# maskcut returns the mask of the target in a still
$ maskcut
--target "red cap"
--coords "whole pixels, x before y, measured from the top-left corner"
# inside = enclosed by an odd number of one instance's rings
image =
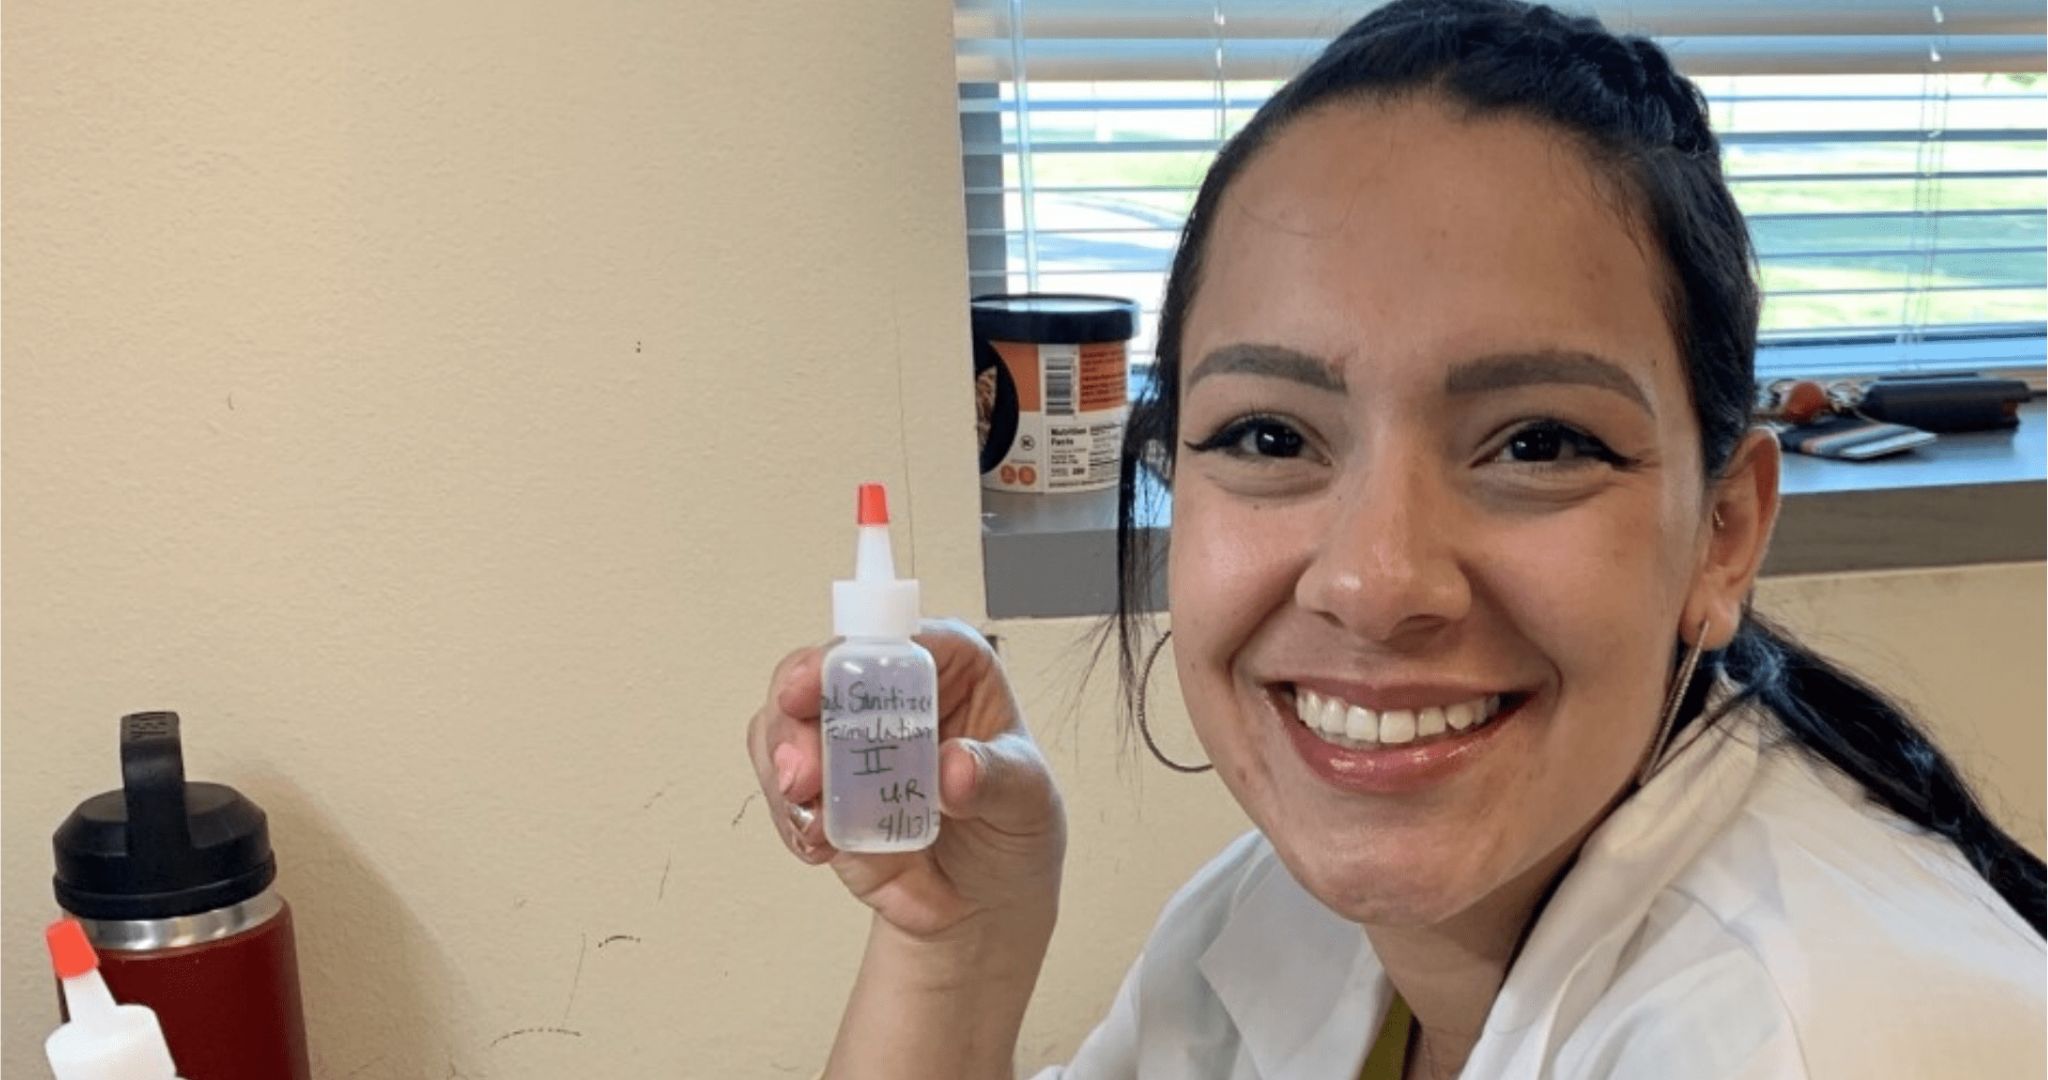
[[[74,978],[94,971],[98,966],[98,958],[81,925],[76,919],[65,918],[50,925],[46,931],[46,940],[56,973],[60,979]]]
[[[889,520],[885,485],[877,483],[864,483],[859,486],[857,517],[857,524],[861,526],[878,525],[887,525]]]

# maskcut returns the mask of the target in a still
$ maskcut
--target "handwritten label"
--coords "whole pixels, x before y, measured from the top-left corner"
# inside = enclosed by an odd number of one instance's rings
[[[892,845],[918,841],[930,835],[937,824],[933,800],[936,779],[936,733],[932,695],[857,679],[840,685],[826,685],[820,701],[832,788],[829,812],[835,815],[840,835],[873,838]]]
[[[844,687],[835,686],[827,687],[821,698],[821,713],[843,717],[882,713],[930,713],[935,705],[931,695],[907,694],[895,687],[871,688],[865,680],[857,680]]]

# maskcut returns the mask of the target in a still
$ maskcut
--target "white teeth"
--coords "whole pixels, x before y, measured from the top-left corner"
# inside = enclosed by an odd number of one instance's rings
[[[1348,724],[1348,710],[1345,703],[1336,699],[1326,699],[1322,705],[1318,720],[1319,729],[1327,734],[1341,736],[1345,734]]]
[[[1421,709],[1377,711],[1303,689],[1296,689],[1294,702],[1297,716],[1306,727],[1341,745],[1396,745],[1467,730],[1484,724],[1501,709],[1502,699],[1496,695],[1443,706],[1429,706]]]
[[[1350,706],[1346,711],[1346,723],[1344,733],[1348,738],[1363,742],[1375,742],[1379,740],[1380,722],[1378,716],[1371,710],[1356,706]]]
[[[1400,744],[1412,741],[1416,735],[1416,714],[1410,710],[1389,710],[1381,714],[1379,739],[1384,744]]]
[[[1297,693],[1297,712],[1303,723],[1311,729],[1325,733],[1342,735],[1344,728],[1345,703],[1333,698],[1325,698],[1312,692],[1304,690]]]

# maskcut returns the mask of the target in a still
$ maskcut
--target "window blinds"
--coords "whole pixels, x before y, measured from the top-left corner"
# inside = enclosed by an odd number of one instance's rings
[[[1841,374],[1952,368],[2040,367],[2048,294],[2048,86],[2040,77],[2048,18],[2038,3],[1983,0],[1935,5],[1887,0],[1649,0],[1592,7],[1612,28],[1653,35],[1708,95],[1732,187],[1752,226],[1767,296],[1760,373]],[[1180,224],[1209,158],[1274,89],[1370,6],[1278,0],[958,0],[956,34],[974,291],[1050,290],[1109,293],[1139,300],[1147,316],[1135,351],[1148,357],[1154,316]]]

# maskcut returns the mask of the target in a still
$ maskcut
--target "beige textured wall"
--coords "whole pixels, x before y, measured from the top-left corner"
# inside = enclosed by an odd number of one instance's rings
[[[979,551],[962,346],[964,279],[946,3],[934,0],[832,5],[522,4],[90,5],[21,1],[5,9],[3,560],[4,1030],[0,1072],[33,1078],[52,1013],[35,934],[49,915],[47,834],[77,798],[114,782],[114,718],[145,706],[184,711],[192,775],[237,784],[269,808],[301,939],[317,1075],[366,1079],[809,1076],[827,1045],[865,924],[828,876],[785,859],[751,803],[738,733],[778,652],[823,630],[827,580],[848,560],[845,514],[853,481],[880,475],[916,495],[903,528],[933,610],[977,615]],[[1213,780],[1170,776],[1132,756],[1113,724],[1106,678],[1078,691],[1091,624],[1052,620],[994,627],[1068,795],[1074,835],[1065,917],[1020,1052],[1032,1064],[1066,1055],[1098,1016],[1161,902],[1243,822]],[[1770,582],[1765,603],[1918,700],[2011,805],[2011,821],[2038,846],[2042,833],[2042,566]],[[536,1025],[580,1033],[501,1038]]]
[[[1915,711],[1982,793],[1997,820],[2038,854],[2048,847],[2043,805],[2048,802],[2048,689],[2044,689],[2048,639],[2044,632],[2044,565],[2035,563],[1931,571],[1787,578],[1765,581],[1759,589],[1758,606],[1782,619],[1807,642],[1894,693]]]
[[[828,580],[850,567],[853,484],[881,477],[918,496],[897,508],[934,609],[975,612],[980,590],[958,139],[945,0],[809,4],[598,2],[10,3],[4,37],[4,836],[5,1076],[34,1077],[51,1009],[37,930],[50,913],[48,835],[77,798],[115,783],[115,718],[140,707],[183,711],[192,776],[236,783],[271,811],[285,892],[299,909],[317,1075],[338,1078],[754,1076],[815,1058],[830,1032],[788,1030],[792,998],[839,995],[860,922],[819,883],[797,880],[745,798],[740,732],[781,649],[827,632]],[[535,1025],[582,1032],[495,1041]]]

